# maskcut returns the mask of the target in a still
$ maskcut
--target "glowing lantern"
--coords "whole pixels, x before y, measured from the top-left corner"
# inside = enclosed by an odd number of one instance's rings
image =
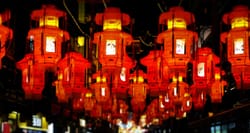
[[[227,32],[221,34],[221,41],[225,44],[227,45],[227,57],[232,66],[232,69],[231,69],[237,84],[237,88],[242,89],[248,89],[250,86],[250,69],[249,71],[248,67],[250,64],[249,55],[250,57],[249,48],[249,13],[250,11],[247,6],[240,5],[236,6],[235,6],[231,12],[224,15],[223,17],[223,21],[224,23],[230,25],[231,23],[231,30]]]
[[[101,118],[102,116],[102,106],[98,104],[95,104],[94,107],[90,113],[90,116],[94,118]]]
[[[162,51],[158,50],[151,50],[148,55],[140,60],[143,65],[147,66],[148,83],[150,90],[149,88],[150,94],[150,96],[158,96],[160,92],[161,94],[166,93],[166,89],[165,89],[168,84],[168,82],[164,82],[169,80],[168,75],[168,67],[166,61],[165,63],[162,57]]]
[[[45,81],[44,82],[45,78],[44,68],[38,64],[34,64],[34,59],[33,54],[26,54],[24,58],[21,61],[17,62],[17,68],[22,70],[22,88],[24,89],[25,93],[25,98],[28,99],[41,99],[42,95],[42,91],[44,87]]]
[[[130,18],[127,14],[121,13],[119,8],[111,7],[107,7],[109,8],[106,8],[104,13],[98,13],[95,17],[95,21],[97,25],[103,25],[103,30],[104,31],[95,33],[93,42],[98,45],[98,57],[99,61],[102,65],[102,70],[105,71],[105,69],[112,69],[117,67],[120,68],[124,66],[125,65],[126,66],[132,61],[128,56],[126,53],[126,46],[130,45],[132,43],[133,39],[131,35],[122,31],[122,26],[127,26],[130,22]]]
[[[150,122],[151,122],[155,119],[162,119],[163,117],[163,113],[165,113],[164,110],[165,112],[163,101],[163,96],[161,95],[160,94],[159,98],[154,99],[147,107],[146,113],[147,117],[147,121]]]
[[[72,97],[76,97],[80,95],[83,90],[84,92],[85,88],[86,74],[85,76],[86,69],[90,67],[90,63],[85,59],[83,57],[80,53],[74,52],[69,52],[67,53],[66,53],[65,57],[58,62],[58,70],[59,72],[58,77],[59,75],[58,79],[63,78],[60,80],[62,83],[62,87],[56,89],[64,89],[65,92],[67,96]]]
[[[69,40],[69,36],[68,32],[64,31],[59,28],[59,18],[64,17],[66,17],[66,13],[57,9],[55,6],[51,5],[44,5],[43,4],[42,9],[33,11],[31,15],[31,19],[37,22],[39,22],[39,27],[30,30],[28,33],[27,39],[31,42],[29,47],[32,52],[33,52],[34,56],[35,63],[38,63],[43,65],[48,68],[55,70],[56,66],[55,65],[59,60],[61,57],[61,44]]]
[[[211,87],[211,93],[210,91],[211,101],[213,103],[221,103],[222,101],[222,97],[224,94],[224,88],[227,84],[227,82],[223,80],[221,80],[220,74],[215,74],[215,80]]]
[[[118,99],[117,100],[116,96],[113,97],[112,112],[112,117],[115,119],[122,119],[126,121],[128,113],[127,110],[128,110],[128,106],[125,102],[124,100]]]
[[[194,16],[191,13],[184,11],[182,7],[173,7],[167,12],[165,12],[160,15],[159,20],[159,24],[168,27],[168,29],[164,31],[157,36],[156,43],[159,44],[163,44],[163,53],[162,55],[164,60],[166,61],[168,68],[169,77],[173,77],[178,70],[179,75],[183,77],[186,76],[186,66],[192,57],[193,52],[195,47],[195,43],[198,41],[197,33],[187,30],[187,25],[191,24],[195,22]]]
[[[6,11],[0,14],[0,70],[2,66],[2,58],[5,56],[6,52],[6,46],[7,40],[11,40],[13,36],[12,30],[9,28],[3,25],[2,23],[8,21],[10,18],[10,11]]]
[[[106,74],[101,72],[101,71],[98,72],[93,75],[94,80],[95,78],[95,83],[91,84],[91,89],[95,90],[94,91],[95,97],[98,103],[103,104],[105,104],[110,98],[110,89],[108,85],[107,78]]]
[[[144,80],[146,77],[145,73],[144,73],[141,71],[137,71],[132,75],[132,79],[131,83],[132,82],[130,86],[129,94],[132,96],[131,103],[133,110],[133,111],[138,112],[142,112],[144,110],[145,106],[145,102],[148,86],[145,82]]]
[[[212,84],[215,80],[215,76],[216,74],[220,74],[220,68],[215,66],[217,65],[215,64],[219,64],[220,61],[218,57],[214,54],[210,48],[199,48],[198,47],[197,52],[194,62],[193,60],[193,79],[194,83],[191,88],[192,89],[192,93],[194,108],[197,109],[201,109],[204,105],[206,101],[206,94],[209,94]]]
[[[80,98],[74,98],[73,101],[73,110],[76,111],[83,111],[84,110],[84,106],[83,106],[85,101],[84,100],[81,96]]]
[[[93,96],[92,92],[88,91],[88,92],[82,94],[84,94],[82,98],[84,98],[84,108],[86,112],[90,112],[94,107],[96,103],[96,101]]]
[[[179,78],[173,77],[173,82],[170,83],[168,87],[169,92],[168,93],[169,99],[171,100],[173,108],[171,109],[175,111],[175,113],[174,111],[176,117],[178,118],[184,115],[184,113],[189,111],[191,109],[192,105],[192,100],[189,94],[188,89],[188,84],[182,81],[182,77],[180,76],[176,76]]]

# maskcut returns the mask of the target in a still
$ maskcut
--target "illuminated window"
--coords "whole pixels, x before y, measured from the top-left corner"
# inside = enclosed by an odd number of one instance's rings
[[[235,39],[234,42],[234,54],[243,54],[244,52],[244,45],[243,38],[238,38],[240,39]]]
[[[176,39],[176,54],[185,54],[185,39]]]
[[[178,91],[177,93],[177,87],[172,88],[174,89],[174,96],[177,96]]]
[[[122,67],[120,74],[120,80],[125,82],[126,80],[126,68],[124,67]]]
[[[105,88],[103,86],[101,89],[101,96],[105,96]]]
[[[115,55],[116,53],[116,40],[107,40],[106,43],[106,55]]]
[[[248,18],[246,17],[241,17],[239,18],[234,18],[231,23],[232,23],[231,26],[232,29],[236,28],[247,27],[248,27]]]
[[[205,63],[199,63],[197,67],[197,73],[198,77],[204,77],[205,75]]]
[[[39,26],[44,26],[44,25],[48,26],[52,26],[59,27],[59,24],[58,17],[54,16],[45,16],[45,18],[43,17],[40,18],[39,22]],[[45,25],[44,23],[45,20]]]
[[[173,18],[175,19],[170,19],[167,21],[168,29],[172,29],[173,27],[176,28],[181,28],[186,29],[186,21],[182,18]],[[174,20],[174,24],[173,22]]]
[[[104,20],[103,30],[121,30],[121,26],[122,28],[121,24],[121,20],[119,19],[106,19],[108,20]]]
[[[46,39],[46,52],[55,52],[55,44],[56,46],[55,41],[55,37],[47,36]]]

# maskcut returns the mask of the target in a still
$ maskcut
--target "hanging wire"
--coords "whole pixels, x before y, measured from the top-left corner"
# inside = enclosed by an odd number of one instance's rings
[[[141,36],[138,37],[139,39],[142,43],[143,44],[146,46],[151,47],[153,46],[153,43],[152,42],[148,43],[147,43],[143,40]]]
[[[159,2],[157,2],[157,5],[161,12],[162,14],[164,11],[161,6]]]
[[[63,0],[63,5],[69,15],[70,15],[74,22],[77,27],[82,34],[88,37],[90,37],[90,35],[89,35],[82,30],[74,16],[73,16],[66,3],[65,4],[65,0]]]
[[[180,0],[179,4],[177,5],[180,6],[181,6],[181,5],[183,1],[184,0]]]
[[[107,4],[106,4],[105,0],[102,0],[102,2],[105,8],[107,8]]]

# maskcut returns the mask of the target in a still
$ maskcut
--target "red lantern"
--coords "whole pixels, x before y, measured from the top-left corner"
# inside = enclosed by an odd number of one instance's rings
[[[220,75],[218,74],[215,75],[215,80],[213,84],[212,85],[210,94],[211,98],[211,102],[214,103],[221,103],[222,101],[222,97],[224,94],[224,86],[228,85],[227,84],[227,82],[223,80],[220,79]]]
[[[112,118],[117,119],[127,119],[128,115],[127,109],[128,111],[128,106],[125,102],[124,100],[118,99],[117,100],[116,96],[113,97],[112,112]]]
[[[91,86],[91,90],[92,89],[94,90],[94,94],[96,99],[98,103],[103,104],[105,104],[110,98],[110,86],[109,88],[107,80],[107,76],[106,74],[101,72],[101,71],[98,72],[93,75],[94,80],[95,78],[95,84],[94,82]]]
[[[178,76],[178,79],[174,77],[173,78],[173,82],[169,84],[168,88],[169,92],[168,91],[167,95],[169,98],[170,102],[172,102],[172,106],[170,111],[174,111],[175,115],[178,119],[180,117],[184,117],[183,115],[191,109],[192,105],[192,99],[190,95],[189,96],[188,88],[188,84],[182,81],[182,77],[180,76]]]
[[[111,71],[108,71],[104,72],[108,75],[108,79],[106,80],[110,81],[110,84],[112,84],[112,88],[111,90],[113,95],[114,93],[117,97],[122,98],[126,98],[127,94],[127,90],[129,89],[129,85],[130,71],[130,67],[124,67],[126,66],[119,68],[118,68]]]
[[[149,86],[150,96],[159,96],[157,95],[166,93],[166,86],[168,86],[168,82],[165,81],[169,81],[168,74],[168,68],[167,64],[164,59],[163,61],[162,55],[162,51],[158,50],[151,50],[148,55],[140,60],[143,65],[147,66],[148,84]]]
[[[215,64],[219,64],[220,61],[218,57],[214,54],[210,48],[199,48],[198,47],[197,52],[194,62],[193,60],[193,79],[194,83],[191,88],[192,89],[192,93],[194,108],[197,109],[202,109],[206,101],[206,94],[209,94],[212,84],[215,80],[215,74],[220,74],[220,68],[215,66],[217,65]]]
[[[198,40],[197,33],[187,30],[186,26],[195,22],[194,16],[191,13],[184,11],[182,7],[173,7],[167,12],[165,12],[160,15],[159,20],[159,24],[168,27],[168,29],[164,31],[157,36],[156,43],[165,45],[164,46],[163,55],[163,59],[166,61],[168,68],[169,77],[173,77],[178,70],[179,75],[183,77],[186,76],[186,66],[187,64],[190,60],[194,50],[195,45],[194,45],[197,41]]]
[[[9,21],[10,17],[11,17],[10,15],[10,11],[6,11],[0,14],[0,70],[2,66],[2,58],[5,56],[6,52],[6,44],[7,40],[11,40],[13,36],[12,30],[11,29],[7,27],[2,24],[4,22]]]
[[[44,87],[45,81],[44,82],[45,78],[44,67],[43,67],[38,64],[34,64],[34,59],[33,54],[26,54],[24,58],[21,61],[17,62],[17,68],[22,70],[22,88],[24,89],[25,93],[25,98],[28,99],[41,99],[42,95],[42,91]]]
[[[126,33],[122,31],[122,26],[127,26],[130,22],[130,18],[127,14],[121,13],[119,8],[109,7],[107,8],[106,8],[104,13],[98,13],[95,18],[95,22],[99,25],[103,25],[103,30],[104,31],[95,33],[93,42],[98,45],[98,57],[99,61],[102,65],[102,70],[104,71],[107,69],[114,69],[123,67],[125,64],[126,66],[129,65],[124,63],[129,63],[132,61],[128,56],[126,53],[126,46],[130,45],[132,43],[133,39],[131,35]]]
[[[56,65],[55,65],[59,60],[61,57],[61,44],[66,41],[69,40],[69,36],[68,32],[59,29],[59,18],[64,17],[66,17],[66,13],[57,9],[55,6],[51,5],[43,5],[41,9],[33,11],[31,15],[31,19],[37,22],[39,22],[39,27],[30,30],[27,37],[30,42],[30,47],[31,51],[33,51],[35,63],[37,63],[43,65],[48,68],[55,71]]]
[[[90,116],[94,118],[101,118],[103,113],[102,112],[102,106],[99,104],[95,104],[94,107],[91,112]]]
[[[147,93],[148,86],[145,82],[144,80],[146,76],[142,71],[136,71],[132,76],[132,84],[131,82],[129,93],[132,97],[131,103],[132,105],[133,111],[138,112],[142,112],[144,110],[145,106],[145,101]]]
[[[96,101],[93,96],[92,92],[88,91],[85,93],[84,92],[82,98],[84,98],[84,102],[83,106],[86,112],[88,112],[92,111],[96,103]]]
[[[249,55],[250,57],[249,48],[249,13],[250,11],[247,6],[240,5],[236,6],[235,6],[231,12],[224,15],[223,18],[223,22],[226,24],[231,25],[231,30],[227,32],[221,34],[221,41],[227,45],[227,57],[232,66],[232,72],[236,81],[237,87],[237,88],[242,89],[248,89],[250,86],[250,71],[248,68],[249,64],[250,66],[250,62]]]
[[[64,89],[65,93],[68,97],[79,97],[80,95],[85,89],[86,73],[85,75],[86,69],[90,67],[90,63],[85,59],[83,57],[80,53],[74,52],[69,52],[67,53],[66,53],[65,57],[58,62],[58,78],[62,83],[62,87],[56,89]]]
[[[160,119],[160,121],[163,117],[164,116],[163,113],[165,113],[163,101],[163,96],[160,95],[159,98],[153,100],[147,107],[146,113],[147,117],[147,121],[149,122],[153,122],[151,121],[156,118],[156,119]]]
[[[86,101],[83,101],[85,100],[81,97],[79,98],[74,98],[73,101],[73,110],[76,111],[83,111],[84,110],[84,106],[83,106]]]

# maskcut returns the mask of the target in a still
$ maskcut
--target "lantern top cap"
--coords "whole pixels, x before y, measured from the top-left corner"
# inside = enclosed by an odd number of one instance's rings
[[[250,13],[250,11],[247,6],[243,5],[236,5],[238,6],[234,6],[231,12],[224,14],[223,18],[223,22],[226,24],[231,24],[231,20],[235,18],[241,17],[245,17],[248,18]]]
[[[57,9],[55,5],[47,4],[49,5],[42,5],[41,9],[35,10],[31,13],[31,19],[34,20],[38,20],[42,17],[47,16],[64,17],[66,16],[66,13],[65,12],[58,9]]]
[[[169,10],[169,11],[162,13],[159,18],[159,24],[166,24],[167,19],[168,20],[172,20],[174,18],[183,18],[185,20],[186,24],[191,24],[195,22],[195,19],[193,14],[184,10],[184,8],[179,6],[174,6],[176,7],[171,7]]]
[[[119,20],[121,20],[123,26],[128,25],[130,22],[130,16],[128,14],[124,13],[121,12],[120,8],[116,7],[109,7],[105,9],[103,13],[97,13],[95,17],[95,21],[97,25],[103,25],[104,20],[114,19]]]
[[[104,13],[121,13],[121,12],[120,8],[116,7],[109,7],[105,9]]]

